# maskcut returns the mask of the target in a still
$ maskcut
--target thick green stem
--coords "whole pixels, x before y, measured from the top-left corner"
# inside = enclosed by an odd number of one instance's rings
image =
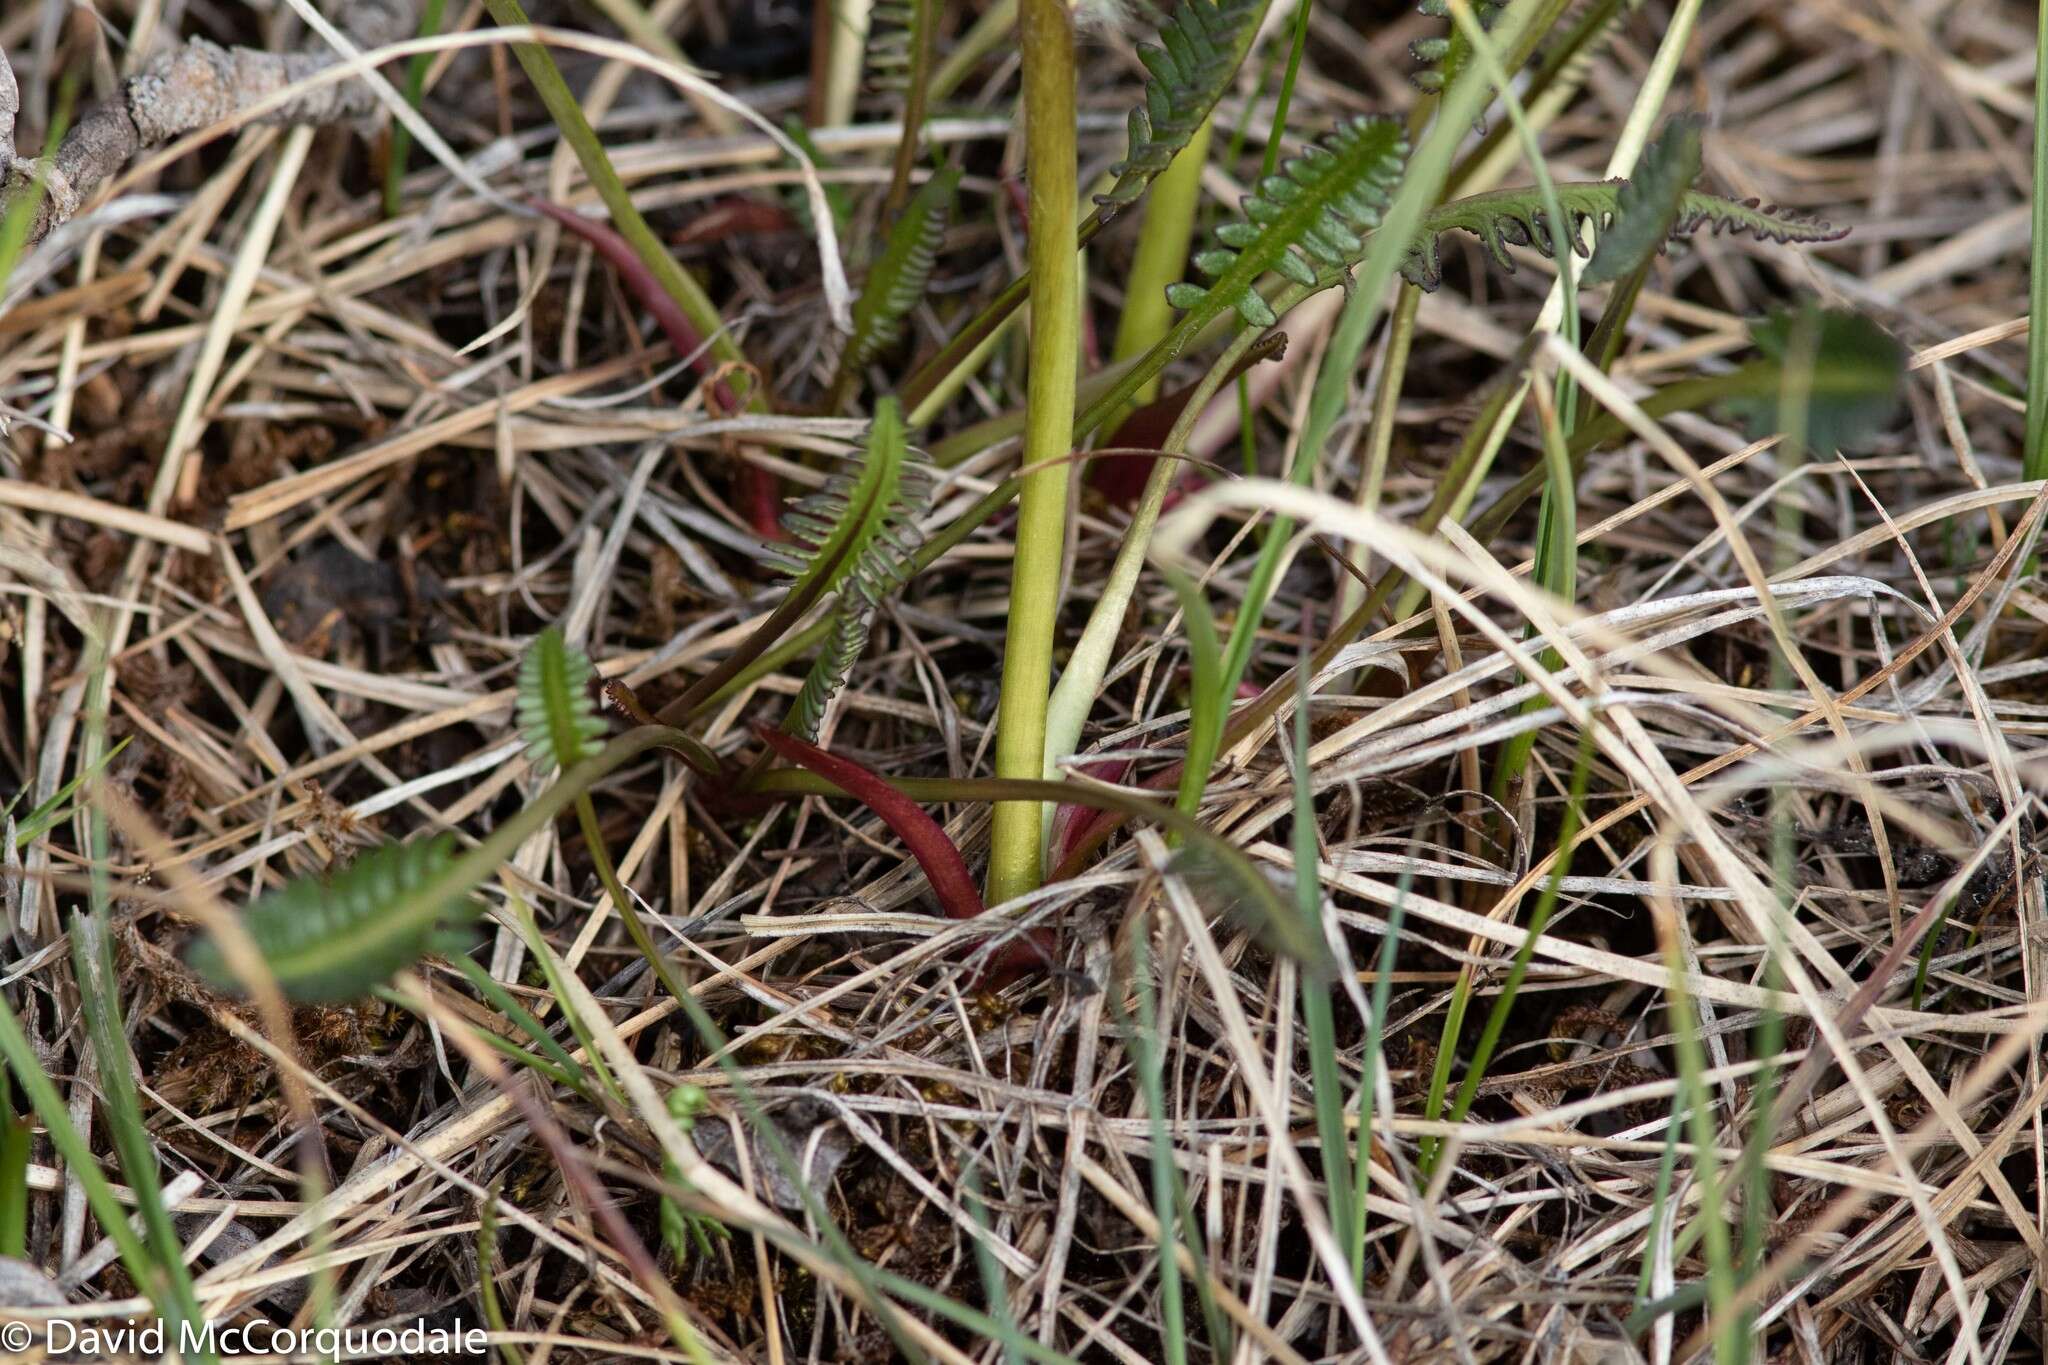
[[[998,717],[995,768],[999,778],[1036,778],[1041,776],[1071,468],[1065,457],[1073,436],[1080,305],[1076,203],[1078,198],[1072,15],[1063,0],[1022,0],[1020,22],[1028,163],[1032,323],[1023,464],[1016,551]],[[996,904],[1035,889],[1041,882],[1041,809],[1033,802],[1006,802],[994,808],[987,899]]]
[[[1132,264],[1123,308],[1113,346],[1113,359],[1121,361],[1146,353],[1173,328],[1173,311],[1166,299],[1166,289],[1184,278],[1200,195],[1200,183],[1212,134],[1212,122],[1205,119],[1190,141],[1154,181],[1147,199],[1141,233]],[[1156,375],[1139,388],[1134,401],[1145,404],[1157,396],[1158,380]]]

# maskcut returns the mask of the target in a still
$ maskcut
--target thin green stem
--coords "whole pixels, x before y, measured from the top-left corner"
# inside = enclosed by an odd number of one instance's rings
[[[1412,857],[1399,874],[1376,964],[1371,1013],[1368,1019],[1358,1095],[1359,1133],[1354,1187],[1355,1215],[1351,1261],[1356,1278],[1354,1282],[1362,1291],[1365,1281],[1364,1241],[1367,1221],[1367,1199],[1370,1186],[1373,1117],[1377,1102],[1377,1087],[1383,1065],[1383,1043],[1398,949],[1414,874]]]
[[[1213,125],[1206,119],[1164,172],[1154,180],[1146,200],[1141,231],[1126,288],[1125,301],[1112,348],[1112,358],[1120,362],[1150,351],[1172,328],[1173,311],[1166,299],[1166,290],[1184,277],[1200,199],[1201,175],[1205,168]],[[1132,395],[1139,405],[1157,396],[1158,381],[1156,374]]]
[[[1344,1119],[1343,1073],[1338,1058],[1335,1022],[1335,994],[1322,983],[1301,979],[1300,986],[1308,1046],[1321,1165],[1328,1193],[1327,1204],[1333,1235],[1350,1256],[1349,1264],[1356,1277],[1362,1252],[1354,1223],[1360,1215],[1352,1195],[1353,1168]],[[1320,853],[1313,785],[1307,762],[1311,745],[1309,680],[1306,672],[1298,675],[1291,762],[1294,804],[1291,841],[1295,867],[1296,908],[1302,917],[1304,935],[1321,937],[1326,931],[1318,870]]]
[[[575,807],[578,824],[601,884],[617,912],[630,938],[664,988],[679,1001],[688,992],[650,936],[629,895],[618,878],[598,822],[593,802],[586,789],[576,794]]]
[[[1711,1094],[1705,1081],[1706,1061],[1686,980],[1686,965],[1678,938],[1685,931],[1672,911],[1660,907],[1656,919],[1668,976],[1667,990],[1679,1072],[1680,1094],[1689,1113],[1695,1161],[1695,1175],[1700,1187],[1697,1218],[1708,1268],[1708,1294],[1714,1330],[1715,1356],[1720,1365],[1730,1365],[1743,1356],[1744,1341],[1739,1316],[1731,1310],[1738,1287],[1722,1196],[1717,1151],[1718,1135]]]
[[[1444,1119],[1451,1124],[1462,1123],[1472,1104],[1505,1028],[1536,948],[1549,923],[1559,899],[1564,878],[1568,875],[1583,814],[1583,804],[1591,765],[1593,745],[1590,730],[1582,733],[1570,781],[1567,804],[1558,838],[1559,853],[1507,975],[1493,1003],[1460,1086]],[[1426,1174],[1434,1167],[1435,1139],[1425,1139],[1422,1169]],[[1455,1053],[1457,1038],[1448,1035],[1440,1045],[1439,1060]],[[1459,985],[1464,985],[1467,979],[1461,975]]]
[[[402,184],[407,172],[412,139],[409,128],[401,122],[394,122],[390,132],[383,193],[384,210],[387,217],[397,216],[402,206]],[[408,60],[404,93],[407,103],[417,111],[421,103],[427,75],[432,63],[432,54],[420,51]],[[445,0],[426,0],[418,30],[420,37],[432,37],[440,33],[444,18]]]

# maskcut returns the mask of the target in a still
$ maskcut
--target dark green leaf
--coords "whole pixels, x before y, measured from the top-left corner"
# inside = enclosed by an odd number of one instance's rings
[[[333,1003],[357,999],[425,956],[471,919],[476,907],[466,894],[438,897],[435,882],[453,860],[453,840],[446,835],[405,845],[393,845],[366,852],[348,867],[325,878],[302,878],[260,898],[245,914],[243,924],[287,998],[300,1003]],[[242,988],[214,940],[202,938],[188,952],[189,964],[218,989],[233,991]],[[410,913],[421,895],[443,899],[431,915]]]
[[[1160,31],[1161,46],[1141,45],[1137,52],[1148,72],[1144,103],[1132,109],[1128,119],[1128,146],[1125,158],[1111,169],[1116,183],[1096,197],[1098,218],[1105,222],[1138,199],[1152,179],[1163,173],[1176,154],[1187,146],[1236,73],[1257,34],[1270,0],[1184,0]]]
[[[835,475],[820,492],[797,503],[784,521],[800,542],[787,562],[799,575],[796,591],[837,591],[832,628],[791,709],[786,728],[804,738],[815,737],[828,705],[865,649],[874,614],[906,579],[922,536],[920,522],[930,504],[932,480],[928,467],[911,453],[898,403],[886,396],[878,404],[855,473]]]
[[[1701,170],[1701,121],[1693,117],[1677,117],[1668,121],[1659,139],[1647,149],[1635,174],[1619,191],[1613,220],[1600,235],[1591,259],[1580,278],[1584,284],[1597,286],[1630,275],[1664,247],[1670,239],[1686,198]]]
[[[1414,75],[1415,84],[1427,93],[1439,94],[1450,87],[1471,62],[1474,51],[1463,29],[1454,24],[1450,26],[1445,34],[1416,40],[1410,44],[1410,53],[1423,68]],[[1482,28],[1489,30],[1506,6],[1503,0],[1477,0],[1472,9]],[[1422,0],[1418,7],[1421,13],[1438,19],[1450,19],[1450,10],[1444,0]]]
[[[1420,289],[1433,290],[1443,281],[1438,240],[1446,231],[1463,231],[1479,237],[1496,263],[1511,274],[1515,270],[1508,246],[1530,246],[1549,257],[1556,254],[1542,193],[1534,188],[1518,188],[1476,195],[1446,203],[1428,213],[1414,235],[1401,274]],[[1839,240],[1849,231],[1803,214],[1750,200],[1737,201],[1697,191],[1685,192],[1667,236],[1680,238],[1702,230],[1746,235],[1775,242],[1807,244]],[[1629,185],[1628,180],[1559,183],[1554,187],[1564,214],[1575,234],[1588,221],[1602,233],[1616,220],[1620,197]]]
[[[923,298],[946,228],[960,172],[949,167],[932,176],[910,201],[891,228],[885,248],[870,271],[853,310],[853,331],[840,364],[843,371],[855,373],[900,336],[903,320]]]
[[[1382,117],[1358,117],[1283,164],[1281,173],[1263,179],[1243,201],[1245,218],[1217,228],[1218,246],[1195,255],[1195,267],[1215,281],[1206,287],[1184,282],[1168,289],[1168,299],[1175,307],[1217,313],[1231,307],[1252,327],[1270,326],[1277,318],[1255,287],[1266,272],[1275,271],[1297,284],[1312,285],[1353,265],[1363,253],[1365,237],[1379,224],[1408,150],[1399,122]]]

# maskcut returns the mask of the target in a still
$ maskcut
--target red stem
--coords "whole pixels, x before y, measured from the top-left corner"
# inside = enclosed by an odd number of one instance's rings
[[[870,769],[785,732],[757,724],[754,731],[781,758],[826,779],[866,806],[902,841],[925,874],[948,917],[973,920],[987,909],[978,887],[956,845],[932,816]],[[992,988],[1051,963],[1055,940],[1050,929],[1037,929],[1006,942],[989,956],[982,983]]]
[[[742,412],[743,405],[726,381],[718,375],[718,361],[674,299],[663,288],[653,272],[613,227],[539,198],[531,198],[529,204],[585,241],[616,271],[632,296],[653,315],[677,355],[691,357],[695,369],[708,375],[711,400],[722,415]],[[781,492],[773,472],[742,461],[737,476],[738,508],[757,532],[776,541],[787,539],[781,526]]]

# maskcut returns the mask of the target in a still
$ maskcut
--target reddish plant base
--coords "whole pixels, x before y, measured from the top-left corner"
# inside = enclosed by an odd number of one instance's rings
[[[936,820],[916,803],[867,767],[784,732],[757,724],[755,733],[781,758],[830,781],[867,807],[902,841],[925,874],[948,917],[971,920],[985,913],[986,905],[960,851]],[[1040,928],[1009,940],[990,954],[978,983],[992,989],[1053,964],[1057,938],[1050,929]]]

